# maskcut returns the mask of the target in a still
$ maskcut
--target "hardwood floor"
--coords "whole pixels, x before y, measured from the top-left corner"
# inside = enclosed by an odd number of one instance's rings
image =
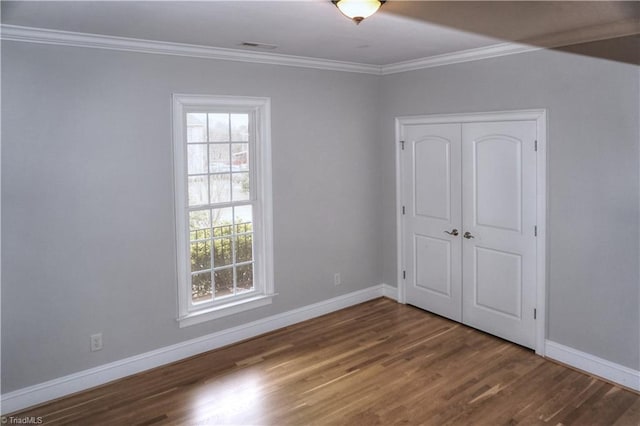
[[[378,299],[128,378],[12,415],[17,416],[42,416],[44,424],[113,425],[203,425],[226,424],[314,425],[384,425],[407,424],[443,425],[640,425],[640,395],[546,360],[523,348],[420,310],[385,299]]]

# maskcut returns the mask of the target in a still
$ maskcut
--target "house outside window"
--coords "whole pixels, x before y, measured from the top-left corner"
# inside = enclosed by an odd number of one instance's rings
[[[182,327],[270,304],[274,295],[273,273],[270,132],[270,103],[268,98],[185,95],[173,95],[174,154],[179,321]]]

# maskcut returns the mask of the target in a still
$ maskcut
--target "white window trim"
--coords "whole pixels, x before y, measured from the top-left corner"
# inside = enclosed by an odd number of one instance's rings
[[[270,304],[274,296],[273,259],[273,227],[271,183],[272,179],[271,156],[270,99],[261,97],[245,97],[174,94],[172,102],[173,131],[174,185],[177,266],[178,298],[178,321],[181,328]],[[256,141],[254,149],[255,169],[252,190],[255,190],[256,205],[254,220],[254,280],[260,284],[256,293],[252,293],[246,297],[234,297],[225,303],[197,307],[191,303],[191,288],[187,207],[188,192],[186,176],[186,128],[183,117],[186,111],[193,108],[218,109],[251,109],[255,115],[255,125]]]

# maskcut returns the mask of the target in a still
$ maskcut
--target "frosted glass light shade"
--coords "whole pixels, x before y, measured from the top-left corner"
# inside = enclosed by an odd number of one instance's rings
[[[380,8],[381,4],[380,0],[339,0],[335,4],[343,14],[351,19],[358,24],[364,19],[372,15]]]

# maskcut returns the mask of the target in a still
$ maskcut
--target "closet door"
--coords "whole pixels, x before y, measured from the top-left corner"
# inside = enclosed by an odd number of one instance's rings
[[[534,319],[536,272],[536,154],[534,145],[536,138],[536,121],[507,121],[503,122],[468,123],[462,124],[462,153],[463,255],[463,323],[528,347],[535,347],[535,328]]]
[[[402,183],[404,206],[404,232],[405,284],[407,303],[457,321],[461,321],[461,169],[461,124],[436,124],[432,125],[403,125],[404,148],[402,152],[403,170]]]

